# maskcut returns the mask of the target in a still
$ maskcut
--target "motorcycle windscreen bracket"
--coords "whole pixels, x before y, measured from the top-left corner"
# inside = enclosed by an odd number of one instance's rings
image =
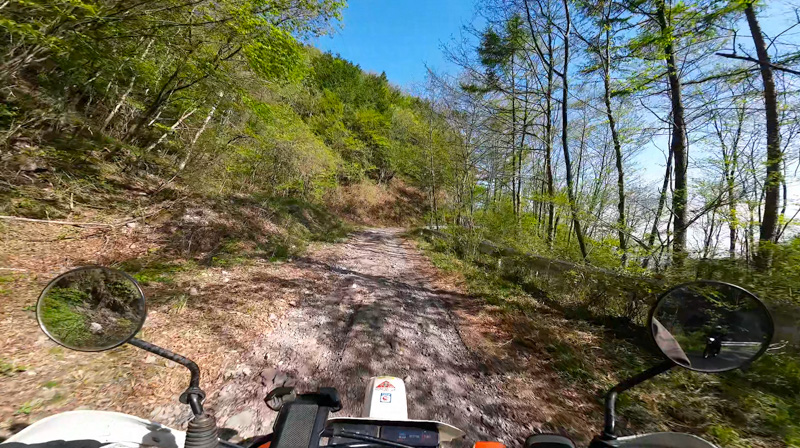
[[[364,403],[362,410],[362,417],[374,419],[389,420],[408,420],[407,399],[405,385],[403,380],[399,378],[387,376],[381,376],[379,377],[372,377],[367,385]]]

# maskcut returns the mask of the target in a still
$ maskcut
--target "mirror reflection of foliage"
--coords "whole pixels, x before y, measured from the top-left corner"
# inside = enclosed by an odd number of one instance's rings
[[[687,332],[679,328],[677,330],[673,329],[672,333],[673,337],[677,340],[684,352],[688,354],[702,354],[706,347],[707,339],[707,333],[703,331]]]
[[[741,367],[753,361],[769,341],[770,331],[769,316],[756,298],[736,287],[719,283],[698,282],[681,286],[673,289],[659,301],[653,313],[654,324],[657,320],[667,332],[663,335],[654,333],[658,345],[666,355],[680,364],[685,364],[684,358],[689,358],[687,367],[704,372],[719,372]],[[673,344],[680,346],[679,351]]]
[[[58,341],[72,347],[85,350],[96,350],[114,346],[131,337],[144,319],[144,299],[134,282],[120,273],[100,268],[81,269],[68,273],[56,281],[45,293],[38,308],[40,321],[49,334]]]
[[[87,343],[92,337],[86,317],[75,310],[75,306],[81,305],[88,297],[88,293],[70,288],[62,288],[54,287],[44,299],[40,313],[41,322],[51,335],[68,345],[79,347]]]
[[[723,311],[747,311],[757,308],[757,302],[745,296],[736,288],[720,285],[714,286],[700,284],[694,285],[687,289],[693,294],[701,298],[706,302],[714,306],[714,308]]]

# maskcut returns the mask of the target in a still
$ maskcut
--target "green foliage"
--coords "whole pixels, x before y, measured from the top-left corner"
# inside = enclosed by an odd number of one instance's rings
[[[91,339],[93,335],[88,331],[89,325],[85,320],[85,316],[74,310],[70,304],[79,304],[88,299],[88,293],[81,293],[70,288],[57,288],[53,287],[49,292],[43,303],[40,317],[43,325],[52,334],[57,335],[61,341],[67,344],[79,347]]]
[[[36,409],[42,406],[42,400],[32,400],[24,403],[15,411],[14,415],[28,415]]]
[[[244,195],[277,198],[297,198],[319,205],[342,184],[349,185],[369,178],[385,185],[398,175],[414,183],[425,176],[419,167],[430,115],[436,115],[427,104],[410,97],[389,84],[385,74],[369,74],[348,61],[301,44],[302,39],[330,31],[345,2],[337,0],[282,1],[244,0],[190,3],[173,0],[153,0],[131,4],[106,0],[56,1],[34,0],[5,4],[0,25],[0,80],[23,79],[0,93],[0,143],[20,153],[12,162],[20,167],[46,166],[40,177],[55,186],[52,193],[19,184],[0,190],[0,213],[53,220],[73,213],[73,202],[108,207],[107,198],[119,198],[129,177],[136,177],[142,188],[169,198],[182,188],[205,197]],[[146,271],[138,274],[143,282],[168,283],[170,275]],[[293,250],[276,250],[277,257],[289,256]],[[273,246],[291,248],[292,242],[275,242]],[[120,210],[134,207],[129,203],[114,203]]]
[[[336,176],[344,182],[354,182],[365,176],[381,182],[387,182],[399,174],[419,181],[423,136],[429,133],[428,116],[432,113],[428,105],[415,101],[390,85],[385,75],[366,74],[357,66],[330,54],[312,54],[311,73],[304,82],[309,90],[319,92],[310,103],[296,104],[295,109],[327,146],[335,150],[344,159]]]
[[[296,81],[302,79],[305,69],[303,49],[289,33],[274,26],[266,36],[245,45],[243,50],[251,67],[261,76],[268,80],[276,80],[284,82]]]
[[[734,448],[738,448],[748,446],[742,441],[738,432],[734,429],[724,425],[716,424],[709,427],[708,434],[711,436],[722,446]]]
[[[74,305],[78,305],[83,303],[89,299],[89,293],[85,291],[73,288],[57,287],[52,287],[48,292],[48,297],[52,298],[54,302],[59,302]]]
[[[249,262],[249,258],[245,256],[243,248],[238,240],[231,238],[221,243],[215,251],[209,262],[210,266],[223,267],[230,267],[245,264]]]
[[[525,31],[523,31],[523,20],[520,15],[516,14],[505,22],[503,31],[499,33],[490,26],[483,34],[482,39],[477,51],[482,64],[486,68],[487,85],[482,88],[486,91],[498,88],[499,78],[499,71],[515,69],[512,62],[525,44]]]
[[[165,262],[154,259],[152,261],[138,260],[127,261],[121,264],[119,268],[124,271],[130,274],[141,284],[146,286],[155,283],[169,284],[173,283],[175,275],[180,272],[186,270],[189,266],[169,262]]]
[[[12,376],[18,373],[26,371],[27,369],[25,366],[19,365],[7,360],[0,358],[0,377],[5,376]]]

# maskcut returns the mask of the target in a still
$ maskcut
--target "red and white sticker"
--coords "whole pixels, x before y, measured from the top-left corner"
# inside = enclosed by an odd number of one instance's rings
[[[380,396],[380,403],[391,403],[391,393],[381,393]]]
[[[388,381],[383,381],[375,387],[376,390],[385,391],[394,391],[395,387]]]

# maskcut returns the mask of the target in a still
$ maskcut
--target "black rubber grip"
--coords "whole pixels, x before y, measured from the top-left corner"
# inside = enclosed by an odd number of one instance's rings
[[[321,434],[328,416],[330,408],[312,403],[296,402],[291,402],[283,405],[275,422],[275,431],[273,437],[272,448],[315,448],[319,446]]]

